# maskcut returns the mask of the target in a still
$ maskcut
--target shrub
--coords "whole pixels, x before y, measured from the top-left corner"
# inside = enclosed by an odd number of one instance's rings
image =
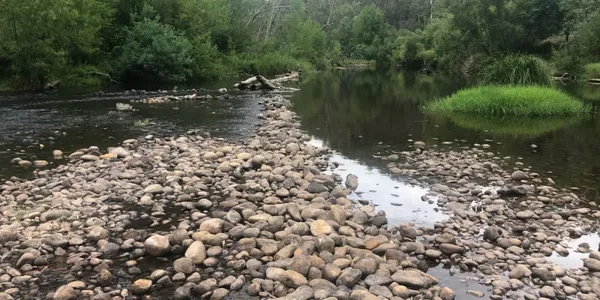
[[[132,28],[127,30],[124,45],[120,48],[121,52],[118,61],[118,67],[121,71],[122,77],[125,81],[138,80],[145,80],[153,82],[179,82],[184,81],[190,77],[192,73],[192,45],[187,39],[179,34],[170,26],[162,24],[156,19],[144,19],[143,21],[135,22]]]
[[[494,61],[484,69],[484,82],[488,84],[524,85],[544,85],[548,86],[552,84],[549,67],[540,59],[529,55],[509,55]]]
[[[587,79],[596,79],[600,78],[600,63],[593,63],[589,64],[586,64],[584,67],[584,78]]]
[[[425,107],[425,111],[451,113],[449,112],[468,113],[473,113],[485,115],[541,116],[577,114],[590,111],[591,108],[567,94],[558,90],[549,87],[529,86],[479,86],[473,88],[462,90],[446,98],[429,103]]]

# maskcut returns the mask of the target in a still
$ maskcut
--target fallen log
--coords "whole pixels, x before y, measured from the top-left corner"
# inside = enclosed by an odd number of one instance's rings
[[[270,80],[271,83],[278,84],[285,82],[294,82],[299,81],[300,77],[300,74],[297,72],[292,72],[292,73],[276,76],[276,78]]]
[[[592,79],[588,79],[588,82],[596,84],[600,84],[600,78],[590,78]]]
[[[253,90],[261,89],[266,90],[279,90],[284,88],[280,84],[284,82],[298,81],[300,77],[299,72],[292,72],[292,73],[276,76],[276,78],[269,80],[261,75],[256,75],[245,80],[239,82],[234,85],[234,87],[240,90],[244,90],[248,89]]]

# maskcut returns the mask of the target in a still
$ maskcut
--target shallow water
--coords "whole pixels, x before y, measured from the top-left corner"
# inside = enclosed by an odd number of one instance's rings
[[[307,80],[293,98],[294,108],[302,117],[304,130],[350,159],[385,172],[385,163],[374,155],[406,150],[413,139],[447,148],[471,146],[476,143],[491,145],[489,149],[502,157],[510,156],[515,164],[522,164],[545,176],[551,177],[562,187],[577,187],[582,195],[591,200],[600,200],[600,119],[596,112],[583,116],[568,118],[517,119],[487,118],[482,116],[442,115],[424,114],[420,107],[425,103],[450,94],[473,83],[465,78],[444,76],[423,76],[414,74],[388,73],[367,70],[350,72],[346,71],[323,74]],[[570,85],[560,87],[594,105],[590,99],[600,99],[600,87]],[[390,196],[384,202],[395,201]]]

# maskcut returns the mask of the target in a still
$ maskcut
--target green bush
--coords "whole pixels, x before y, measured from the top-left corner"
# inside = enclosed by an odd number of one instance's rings
[[[524,85],[543,85],[548,86],[552,84],[549,67],[541,59],[528,55],[509,55],[498,59],[497,59],[485,68],[484,73],[484,82],[487,84]]]
[[[462,113],[473,113],[483,115],[503,115],[526,116],[539,116],[560,115],[577,114],[585,112],[589,112],[591,108],[567,94],[558,90],[549,87],[529,86],[479,86],[473,88],[462,90],[446,98],[429,103],[425,107],[425,111],[449,113],[453,112]]]
[[[592,63],[584,66],[584,78],[587,79],[596,79],[600,78],[600,63]]]
[[[192,55],[192,45],[189,40],[179,34],[170,26],[162,24],[156,19],[144,19],[143,21],[135,22],[132,28],[128,29],[126,33],[125,42],[121,49],[117,68],[121,70],[121,76],[125,81],[136,80],[144,80],[154,82],[181,82],[191,77],[192,73],[193,60]]]

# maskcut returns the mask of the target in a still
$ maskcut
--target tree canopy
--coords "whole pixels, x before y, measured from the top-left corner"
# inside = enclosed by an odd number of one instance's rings
[[[583,65],[600,61],[600,0],[295,0],[0,0],[0,39],[0,82],[16,89],[39,89],[51,82],[63,80],[65,84],[77,82],[76,78],[106,74],[124,81],[148,80],[163,81],[181,81],[216,78],[247,72],[280,72],[296,69],[321,69],[340,64],[346,59],[376,60],[379,67],[400,67],[427,70],[437,69],[452,71],[477,72],[494,59],[509,54],[533,54],[552,62],[557,71],[574,72],[582,69]]]

